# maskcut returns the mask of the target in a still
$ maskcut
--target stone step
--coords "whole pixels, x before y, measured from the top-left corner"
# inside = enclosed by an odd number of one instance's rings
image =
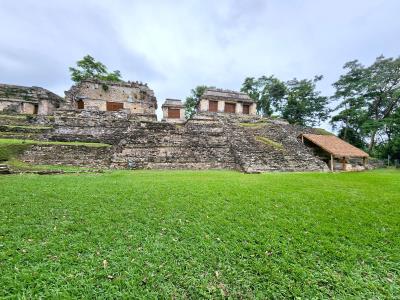
[[[3,164],[0,164],[0,174],[9,174],[11,173],[7,165]]]

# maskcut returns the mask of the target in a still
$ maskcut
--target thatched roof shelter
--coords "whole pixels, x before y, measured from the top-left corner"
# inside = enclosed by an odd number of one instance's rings
[[[347,158],[362,158],[365,166],[365,161],[369,156],[367,153],[360,149],[333,135],[328,135],[306,134],[301,135],[303,142],[306,141],[312,144],[321,149],[330,155],[330,167],[333,171],[333,162],[334,158],[344,159]]]

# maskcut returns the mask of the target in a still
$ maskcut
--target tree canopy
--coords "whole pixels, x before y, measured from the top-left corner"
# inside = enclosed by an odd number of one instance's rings
[[[350,142],[355,138],[366,145],[370,154],[375,154],[382,155],[384,149],[397,149],[399,116],[400,104],[400,58],[395,59],[379,56],[372,65],[366,67],[357,60],[348,62],[343,66],[347,73],[341,76],[337,82],[333,85],[336,90],[333,98],[340,101],[339,105],[336,108],[338,114],[332,118],[331,123],[343,133],[342,137]],[[399,153],[395,154],[392,150],[392,154],[399,156]]]
[[[241,91],[247,93],[257,104],[257,110],[261,115],[270,116],[275,112],[292,124],[307,125],[313,126],[327,119],[329,113],[328,104],[328,97],[322,96],[320,92],[316,90],[316,83],[322,79],[322,76],[317,76],[312,80],[303,79],[303,80],[294,79],[286,82],[281,81],[273,76],[262,76],[259,78],[249,77],[245,79],[242,85]]]
[[[197,107],[197,106],[200,101],[201,96],[202,96],[207,88],[214,88],[204,85],[200,85],[195,88],[191,90],[191,95],[186,98],[185,105],[185,114],[187,118],[189,118],[193,116],[196,111]]]
[[[117,82],[122,81],[120,71],[117,70],[109,73],[107,68],[104,64],[100,62],[95,60],[91,55],[85,55],[81,60],[77,61],[77,68],[71,67],[69,68],[71,75],[72,80],[77,83],[87,79],[96,79],[104,81],[110,81]]]

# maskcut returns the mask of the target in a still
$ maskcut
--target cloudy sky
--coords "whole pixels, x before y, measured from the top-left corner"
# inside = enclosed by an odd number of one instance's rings
[[[327,96],[332,94],[331,84],[338,78],[346,61],[357,59],[368,65],[379,55],[397,57],[400,53],[400,0],[337,0],[333,1],[309,0],[239,0],[157,1],[99,0],[95,1],[71,0],[66,1],[34,0],[0,0],[0,83],[42,86],[61,95],[72,85],[67,68],[85,55],[90,54],[108,66],[110,70],[121,70],[124,80],[137,80],[145,82],[154,90],[160,105],[168,97],[184,99],[195,85],[203,84],[238,90],[246,76],[274,75],[283,80],[298,78],[311,78],[316,74],[323,74],[324,78],[319,87]]]

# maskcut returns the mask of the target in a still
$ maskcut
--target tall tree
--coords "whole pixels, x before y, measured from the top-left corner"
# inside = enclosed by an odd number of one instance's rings
[[[386,120],[400,107],[400,58],[395,59],[379,56],[371,66],[366,67],[356,60],[346,63],[343,68],[348,71],[333,85],[336,89],[334,98],[341,101],[336,109],[340,111],[339,115],[349,117],[345,118],[336,117],[331,121],[334,123],[340,123],[343,128],[356,128],[359,133],[368,143],[368,151],[372,153],[376,144],[378,136],[386,135],[385,129],[387,124]]]
[[[265,116],[270,116],[274,113],[278,113],[281,116],[286,119],[292,124],[309,125],[314,126],[327,118],[329,111],[327,108],[328,101],[327,97],[321,96],[320,92],[316,90],[316,83],[322,79],[322,76],[317,76],[312,80],[305,79],[301,80],[294,79],[286,82],[281,81],[273,76],[263,76],[257,79],[250,77],[246,78],[242,86],[241,90],[249,95],[257,104],[257,112]]]
[[[107,68],[104,64],[100,62],[95,60],[91,55],[85,55],[82,60],[77,61],[77,68],[71,67],[69,68],[71,75],[71,79],[75,82],[80,82],[87,79],[96,79],[104,81],[110,81],[117,82],[122,81],[120,71],[117,70],[112,72],[108,72]]]
[[[292,124],[297,124],[305,126],[314,126],[327,119],[329,114],[329,109],[327,108],[329,97],[321,96],[321,92],[316,90],[316,83],[322,79],[322,76],[315,76],[314,80],[309,80],[305,79],[301,80],[294,79],[287,82],[287,94],[281,101],[279,109],[281,111],[282,117]]]
[[[257,105],[257,112],[265,116],[271,116],[274,111],[273,107],[278,107],[287,90],[285,83],[281,81],[273,76],[262,76],[256,80],[254,77],[247,77],[242,85],[241,91],[247,93],[252,99],[256,101]]]
[[[187,118],[188,118],[192,117],[195,113],[198,105],[202,96],[207,88],[214,88],[203,85],[200,85],[195,88],[191,90],[191,95],[186,98],[185,105],[185,114]]]

